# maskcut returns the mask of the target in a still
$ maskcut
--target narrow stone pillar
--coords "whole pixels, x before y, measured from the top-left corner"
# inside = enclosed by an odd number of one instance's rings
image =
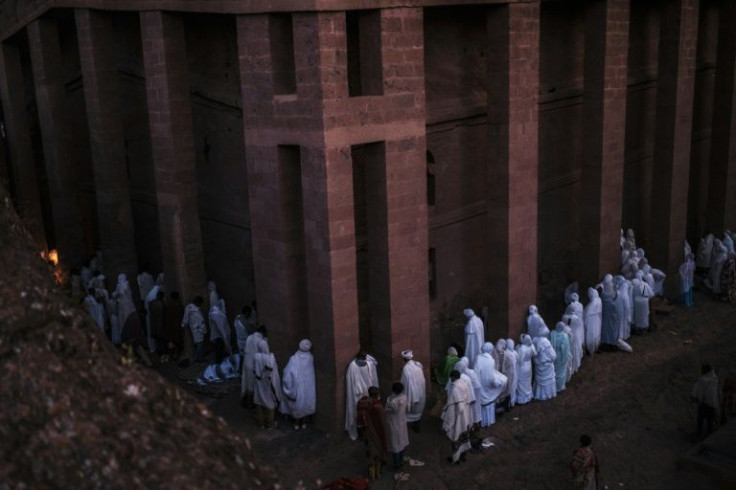
[[[540,10],[539,1],[490,7],[487,19],[488,49],[488,107],[489,129],[488,164],[487,170],[488,198],[489,286],[490,290],[488,338],[506,335],[516,338],[522,330],[528,306],[536,302],[537,290],[538,146],[538,110]]]
[[[733,113],[736,103],[736,91],[734,85],[736,78],[736,37],[733,32],[736,21],[736,2],[722,2],[720,5],[717,56],[714,95],[715,103],[713,108],[712,143],[709,173],[709,185],[706,223],[708,231],[720,236],[725,229],[736,230],[736,118]]]
[[[74,169],[74,150],[71,145],[70,125],[65,123],[67,116],[67,104],[61,63],[62,63],[57,22],[53,19],[40,18],[30,23],[27,29],[44,157],[51,202],[54,234],[60,262],[67,267],[79,266],[85,258],[84,231]]]
[[[197,194],[196,168],[184,27],[183,22],[179,16],[158,11],[147,11],[140,14],[143,53],[152,148],[162,250],[167,289],[180,291],[186,301],[192,297],[205,291],[205,273]]]
[[[662,4],[663,9],[660,24],[654,165],[651,195],[652,205],[650,243],[646,243],[647,255],[651,266],[663,270],[667,275],[667,294],[677,294],[678,277],[677,270],[682,261],[682,252],[686,234],[687,210],[695,70],[699,2],[695,0],[674,0]]]
[[[582,194],[581,198],[582,228],[585,238],[581,251],[582,262],[580,279],[583,284],[596,284],[604,274],[617,271],[620,266],[619,237],[622,217],[625,125],[626,115],[628,37],[629,25],[629,0],[596,0],[586,4],[585,66],[583,106],[584,117],[583,136]]]
[[[123,272],[133,279],[138,272],[129,184],[126,167],[124,137],[118,88],[116,59],[111,18],[107,13],[78,8],[75,13],[88,124],[96,194],[100,247],[104,254],[108,280],[111,285],[118,273]]]
[[[15,45],[3,42],[0,49],[0,95],[2,102],[6,135],[10,149],[10,162],[17,201],[16,205],[19,213],[39,249],[47,249],[39,190],[29,126],[28,117],[26,112],[24,82],[19,50]]]

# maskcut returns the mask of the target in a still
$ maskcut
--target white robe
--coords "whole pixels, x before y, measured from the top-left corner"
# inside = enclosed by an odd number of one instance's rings
[[[512,349],[507,349],[504,356],[503,374],[505,374],[508,380],[508,386],[507,390],[510,397],[509,405],[511,407],[515,406],[517,398],[518,378],[518,354]]]
[[[682,293],[687,293],[693,288],[694,280],[695,263],[691,260],[687,260],[679,267],[680,284]]]
[[[534,398],[538,400],[547,400],[556,397],[556,376],[555,367],[556,353],[549,340],[540,336],[538,344],[539,348],[534,359],[534,369],[535,373],[534,384]]]
[[[150,315],[149,306],[151,302],[155,300],[160,289],[159,285],[154,285],[149,291],[145,297],[144,304],[146,312],[146,325],[147,343],[151,352],[155,352],[157,347],[157,343],[151,335]]]
[[[232,355],[230,327],[227,317],[218,305],[217,305],[210,308],[210,312],[209,316],[210,322],[210,340],[214,342],[215,340],[219,338],[223,340],[228,355]]]
[[[542,337],[549,338],[549,330],[546,324],[541,316],[537,313],[533,313],[528,316],[527,321],[527,333],[533,338],[538,337]]]
[[[273,354],[267,353],[256,353],[254,360],[255,385],[254,390],[254,404],[270,409],[275,409],[282,399],[281,384],[278,368]]]
[[[245,350],[245,346],[248,335],[246,327],[247,321],[245,315],[241,314],[236,317],[234,324],[234,330],[235,330],[238,349],[241,355],[244,355]]]
[[[407,425],[407,407],[408,403],[406,394],[402,393],[398,395],[393,394],[388,397],[385,404],[384,413],[386,434],[387,450],[391,453],[399,453],[405,449],[409,444]]]
[[[525,404],[532,400],[534,395],[532,382],[533,376],[533,369],[532,365],[533,359],[536,354],[536,348],[532,345],[527,345],[523,343],[517,346],[518,364],[518,375],[516,404]]]
[[[356,440],[358,435],[357,430],[356,411],[357,403],[361,397],[368,395],[368,389],[373,386],[378,387],[377,362],[372,356],[367,354],[364,367],[357,364],[357,359],[353,359],[348,366],[346,374],[346,415],[345,428],[352,440]]]
[[[655,295],[647,283],[642,282],[634,288],[634,324],[637,328],[644,329],[648,329],[649,325],[649,315],[650,311],[649,306],[649,299]]]
[[[304,417],[315,413],[316,409],[316,384],[313,357],[310,352],[298,350],[289,360],[284,370],[282,388],[286,403],[281,404],[282,412],[287,413],[296,419],[300,419]]]
[[[570,325],[573,335],[573,340],[571,344],[572,358],[572,373],[577,372],[580,367],[583,355],[583,348],[585,337],[585,330],[583,318],[584,313],[584,309],[582,305],[579,301],[574,301],[569,304],[563,317],[563,321],[570,320]]]
[[[465,326],[465,355],[468,359],[470,368],[474,368],[476,359],[481,351],[481,347],[485,341],[484,334],[484,326],[482,320],[474,314],[467,322]]]
[[[92,295],[87,295],[85,298],[85,305],[89,314],[92,318],[97,326],[104,334],[105,330],[104,308]]]
[[[407,422],[415,422],[421,419],[424,409],[426,401],[426,381],[421,363],[409,359],[405,364],[402,371],[401,383],[403,384],[408,403],[406,418]]]
[[[255,332],[247,337],[244,350],[243,365],[241,384],[241,396],[243,396],[254,391],[255,376],[254,373],[254,357],[258,350],[258,346],[264,338],[260,332]]]
[[[143,272],[137,276],[137,283],[139,288],[139,292],[141,301],[145,301],[152,288],[154,287],[155,283],[153,276],[147,272]]]
[[[451,381],[451,387],[448,394],[448,399],[441,415],[442,423],[442,429],[451,441],[457,441],[464,432],[466,432],[473,423],[471,406],[472,402],[472,388],[468,382],[462,379]]]
[[[205,327],[204,318],[199,308],[195,304],[191,303],[186,306],[182,320],[181,325],[182,328],[189,327],[191,332],[193,341],[195,344],[203,341],[204,337]]]
[[[592,297],[589,296],[589,300],[584,309],[585,347],[589,354],[594,355],[600,345],[602,318],[602,302],[597,293],[594,289],[595,295]]]

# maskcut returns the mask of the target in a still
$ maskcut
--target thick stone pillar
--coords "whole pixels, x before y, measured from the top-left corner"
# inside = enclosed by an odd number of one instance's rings
[[[489,8],[487,20],[488,46],[488,102],[489,136],[487,180],[488,184],[488,236],[490,264],[489,277],[490,296],[488,337],[493,338],[502,335],[517,337],[522,330],[528,306],[536,302],[537,288],[538,144],[539,29],[540,2],[529,2]]]
[[[585,65],[583,107],[584,117],[583,136],[582,194],[581,198],[582,228],[586,238],[581,249],[581,280],[583,284],[596,284],[604,274],[617,271],[620,266],[619,236],[621,225],[623,201],[624,147],[625,136],[629,15],[629,0],[596,0],[586,4]]]
[[[15,45],[4,42],[0,48],[0,95],[2,102],[6,135],[10,149],[10,159],[19,215],[30,232],[36,245],[42,250],[47,248],[39,190],[38,179],[36,172],[28,118],[25,105],[25,90],[19,50]]]
[[[124,135],[119,96],[113,26],[109,14],[80,8],[75,13],[88,124],[96,194],[100,247],[104,254],[108,283],[113,284],[118,273],[123,272],[133,279],[138,272],[130,192],[125,157]]]
[[[84,233],[80,204],[78,200],[74,161],[75,157],[71,142],[70,125],[65,123],[67,115],[67,105],[61,62],[62,64],[58,27],[55,20],[42,18],[31,22],[27,28],[45,165],[51,201],[54,234],[60,262],[67,267],[79,266],[85,258]]]
[[[663,9],[660,24],[654,165],[651,195],[652,205],[650,243],[646,244],[647,256],[651,266],[663,270],[668,276],[666,285],[668,294],[677,294],[678,281],[677,270],[682,261],[682,252],[686,234],[687,204],[693,108],[693,102],[699,2],[695,0],[674,0],[662,4]]]
[[[184,28],[183,21],[178,16],[158,11],[149,11],[140,13],[143,53],[152,148],[162,250],[167,289],[180,291],[186,301],[195,295],[204,293],[206,283],[197,195],[196,169]]]
[[[734,85],[736,78],[736,37],[733,32],[736,21],[736,2],[722,2],[720,6],[718,42],[714,95],[715,103],[713,108],[712,141],[709,175],[709,187],[706,223],[708,232],[716,233],[719,237],[725,229],[736,230],[736,118],[733,113],[736,103],[736,92]]]

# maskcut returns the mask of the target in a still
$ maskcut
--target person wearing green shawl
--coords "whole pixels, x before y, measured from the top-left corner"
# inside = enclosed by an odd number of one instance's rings
[[[455,367],[455,365],[460,359],[457,351],[455,347],[449,347],[446,356],[442,362],[435,370],[435,375],[438,383],[444,387],[447,383],[450,374]]]

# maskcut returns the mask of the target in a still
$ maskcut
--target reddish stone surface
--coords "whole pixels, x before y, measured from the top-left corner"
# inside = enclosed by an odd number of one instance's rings
[[[141,26],[153,159],[155,168],[156,193],[159,215],[160,232],[167,288],[180,292],[185,301],[197,294],[203,294],[205,290],[205,277],[200,226],[197,203],[196,172],[193,149],[191,109],[187,79],[186,49],[182,19],[174,15],[160,12],[141,12]]]

